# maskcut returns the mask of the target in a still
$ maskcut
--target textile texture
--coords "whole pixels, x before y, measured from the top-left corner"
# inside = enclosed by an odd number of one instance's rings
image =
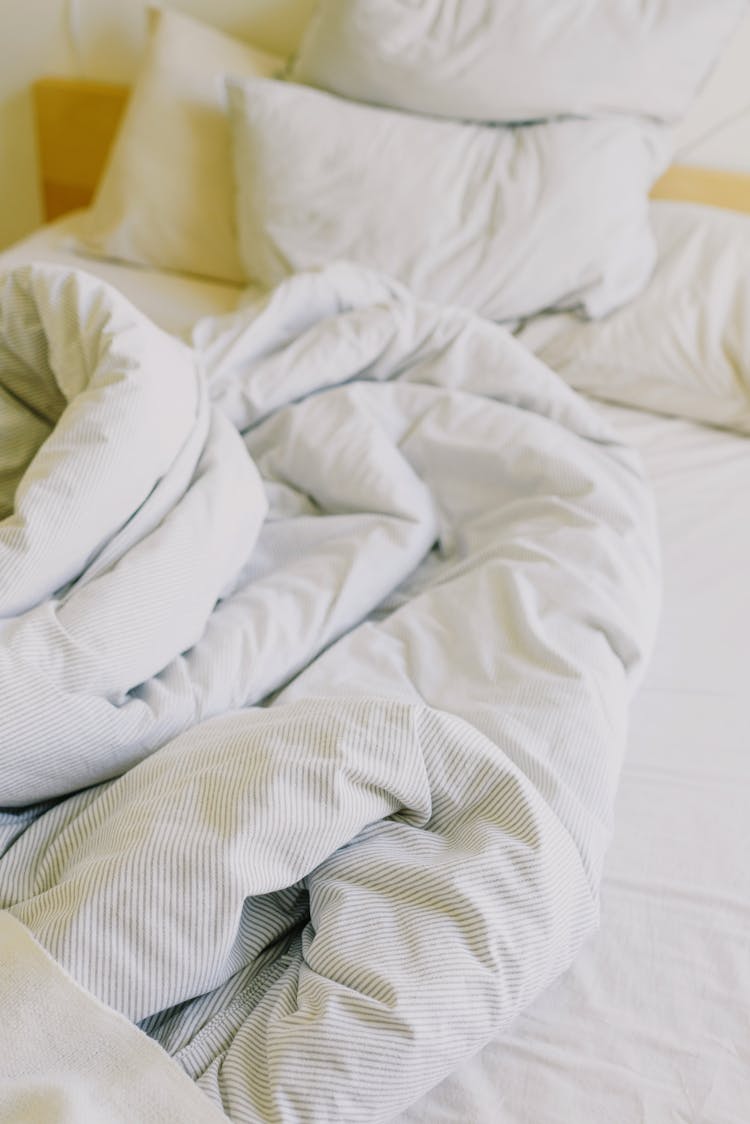
[[[651,501],[636,458],[567,386],[501,327],[466,312],[421,303],[380,275],[340,264],[292,278],[261,302],[198,326],[191,349],[164,335],[100,281],[51,266],[23,267],[0,282],[0,414],[3,497],[0,645],[0,903],[82,989],[144,1030],[233,1121],[384,1121],[394,1117],[505,1026],[568,965],[597,922],[599,885],[631,696],[652,643],[658,603],[658,563]],[[11,1009],[0,1019],[0,1053],[22,1017]]]

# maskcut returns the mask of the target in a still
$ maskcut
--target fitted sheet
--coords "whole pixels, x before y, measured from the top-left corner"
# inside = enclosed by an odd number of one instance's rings
[[[641,452],[656,495],[664,564],[664,604],[659,638],[650,668],[633,707],[629,743],[617,800],[616,829],[605,867],[601,930],[589,941],[572,969],[545,993],[498,1039],[401,1117],[403,1121],[497,1124],[596,1124],[615,1119],[620,1124],[681,1120],[723,1124],[746,1124],[750,1110],[750,871],[746,859],[750,846],[750,754],[748,750],[746,687],[750,598],[747,579],[750,543],[746,506],[750,482],[750,444],[747,439],[686,422],[599,404],[595,405]],[[46,229],[0,257],[0,267],[40,258],[82,267],[114,284],[166,329],[185,334],[197,316],[234,310],[244,297],[239,289],[76,257],[62,245],[71,220]]]
[[[180,336],[186,335],[195,320],[201,316],[226,313],[234,310],[250,290],[184,275],[125,265],[115,262],[81,255],[71,248],[72,239],[78,233],[82,212],[76,212],[44,227],[0,254],[0,268],[4,269],[34,261],[65,265],[90,272],[118,289],[138,308],[164,329]]]
[[[689,423],[614,407],[598,407],[641,452],[656,495],[663,553],[664,597],[661,626],[652,663],[632,709],[630,737],[617,798],[615,833],[604,868],[601,927],[569,971],[518,1019],[511,1032],[492,1044],[404,1118],[410,1122],[500,1121],[504,1124],[590,1124],[661,1124],[666,1121],[742,1124],[750,1115],[750,873],[746,859],[750,846],[750,764],[746,678],[750,620],[747,574],[750,557],[750,528],[744,514],[750,478],[750,441]]]

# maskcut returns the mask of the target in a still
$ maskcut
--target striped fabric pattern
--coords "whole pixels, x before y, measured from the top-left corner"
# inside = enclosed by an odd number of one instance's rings
[[[385,1121],[393,1118],[501,1029],[568,965],[598,920],[598,888],[625,733],[627,706],[654,637],[659,565],[651,503],[636,460],[573,393],[501,328],[465,313],[417,303],[395,284],[345,264],[298,277],[233,317],[199,324],[189,358],[217,421],[214,458],[239,445],[249,468],[234,484],[233,501],[257,513],[256,471],[262,481],[268,517],[228,572],[224,522],[213,509],[214,493],[190,511],[184,572],[221,569],[221,588],[199,634],[139,682],[66,681],[65,658],[27,655],[37,676],[10,739],[2,737],[0,784],[17,784],[0,817],[0,903],[83,988],[146,1031],[233,1121]],[[131,607],[133,623],[110,606],[108,585],[82,582],[102,652],[135,647],[141,619],[160,632],[160,596],[176,556],[155,549]],[[36,274],[39,289],[69,286],[104,304],[118,299],[86,278]],[[29,616],[69,598],[78,583],[2,623],[4,647]],[[83,744],[96,784],[60,780],[81,759]],[[64,331],[88,340],[86,316],[69,315]],[[10,657],[0,680],[4,696],[16,670]]]

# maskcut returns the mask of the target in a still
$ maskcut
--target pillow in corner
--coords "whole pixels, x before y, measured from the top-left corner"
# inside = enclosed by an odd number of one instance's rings
[[[541,317],[524,326],[518,337],[573,387],[588,394],[623,405],[689,419],[750,434],[750,215],[703,205],[665,200],[652,203],[652,219],[658,246],[657,265],[650,283],[637,299],[599,324],[582,323],[569,316]]]
[[[283,61],[173,11],[150,11],[151,34],[145,60],[91,209],[80,220],[75,248],[97,256],[198,275],[226,282],[240,283],[243,277],[234,225],[234,191],[229,130],[220,78],[226,71],[245,77],[272,75],[284,67]]]
[[[346,259],[384,272],[406,284],[421,299],[465,306],[497,320],[515,320],[545,308],[579,309],[598,317],[632,297],[646,283],[655,257],[648,219],[647,192],[668,158],[669,135],[658,126],[624,118],[562,121],[515,128],[497,128],[429,119],[353,103],[291,83],[259,79],[227,84],[238,192],[237,217],[241,255],[247,279],[270,288],[291,273],[320,267],[335,259]]]
[[[430,114],[481,121],[530,121],[562,115],[586,115],[615,112],[649,116],[672,122],[683,116],[731,33],[749,7],[747,0],[586,0],[320,0],[292,72],[295,79],[350,98]]]

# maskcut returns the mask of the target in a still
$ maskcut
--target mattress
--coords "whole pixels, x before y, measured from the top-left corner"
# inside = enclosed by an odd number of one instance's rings
[[[742,517],[750,487],[750,446],[746,438],[636,410],[595,405],[640,452],[656,495],[663,555],[664,606],[657,648],[633,706],[628,749],[617,797],[616,826],[604,873],[601,926],[570,970],[518,1017],[511,1031],[492,1043],[400,1117],[411,1124],[585,1124],[698,1121],[714,1124],[745,1124],[750,1114],[750,1040],[747,1009],[750,998],[750,821],[746,812],[750,786],[746,695],[750,522]],[[237,288],[77,257],[66,248],[70,219],[43,230],[0,257],[0,267],[42,259],[86,269],[115,286],[165,329],[184,336],[198,316],[235,310],[245,295]]]

